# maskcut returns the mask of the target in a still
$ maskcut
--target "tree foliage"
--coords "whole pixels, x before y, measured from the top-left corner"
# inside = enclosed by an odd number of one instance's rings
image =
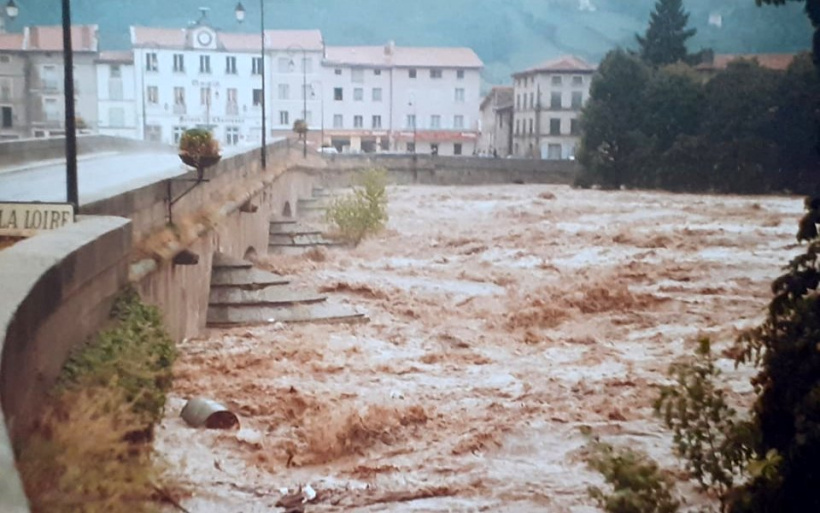
[[[640,47],[640,57],[647,63],[653,66],[660,66],[688,60],[689,55],[685,43],[696,34],[696,30],[688,28],[689,14],[683,9],[682,0],[658,0],[653,11],[650,15],[649,26],[643,36],[635,35]]]
[[[818,145],[817,125],[820,120],[820,76],[811,68],[809,56],[798,56],[785,73],[762,68],[756,61],[737,60],[708,81],[683,63],[653,69],[622,51],[616,49],[606,58],[593,82],[589,102],[582,115],[583,138],[578,158],[585,171],[584,180],[606,187],[620,186],[662,188],[674,191],[756,193],[786,190],[813,195],[820,180],[817,171],[820,160],[815,152]]]

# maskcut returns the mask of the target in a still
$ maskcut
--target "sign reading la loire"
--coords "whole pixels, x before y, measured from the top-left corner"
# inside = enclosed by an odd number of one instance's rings
[[[74,222],[74,210],[72,205],[67,203],[30,203],[0,202],[0,236],[9,236],[24,237],[31,236],[40,231],[56,229]]]

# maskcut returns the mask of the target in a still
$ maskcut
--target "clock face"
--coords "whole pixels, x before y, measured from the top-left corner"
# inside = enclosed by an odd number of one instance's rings
[[[197,39],[200,44],[204,46],[206,46],[210,44],[212,40],[212,36],[209,32],[203,31],[198,34]]]

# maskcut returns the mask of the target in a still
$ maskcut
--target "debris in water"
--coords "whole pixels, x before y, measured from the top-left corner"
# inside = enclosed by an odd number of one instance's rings
[[[199,397],[189,400],[186,404],[181,413],[182,418],[190,425],[197,428],[205,426],[208,429],[222,429],[226,430],[239,426],[239,420],[237,416],[221,404],[209,399]]]

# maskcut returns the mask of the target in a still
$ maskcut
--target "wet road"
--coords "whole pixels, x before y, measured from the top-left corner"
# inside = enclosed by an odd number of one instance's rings
[[[184,173],[185,169],[180,162],[179,157],[171,152],[163,154],[121,154],[104,156],[78,161],[78,184],[81,204],[85,204]],[[38,166],[4,173],[0,172],[0,201],[66,201],[66,188],[65,163]]]

